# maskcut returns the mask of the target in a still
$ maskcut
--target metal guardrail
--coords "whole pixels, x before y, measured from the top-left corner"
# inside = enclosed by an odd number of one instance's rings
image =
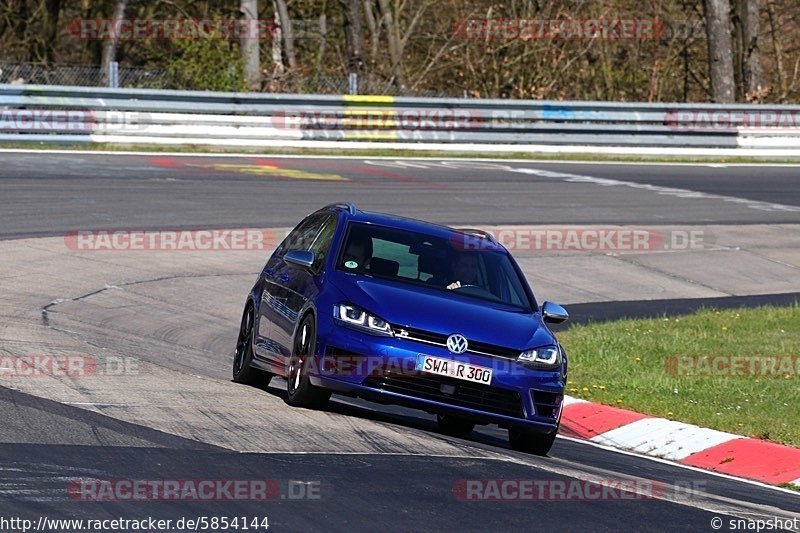
[[[761,148],[800,149],[800,106],[770,105],[659,104],[602,102],[419,98],[380,96],[341,96],[181,91],[58,86],[0,85],[0,142],[96,143],[151,144],[194,144],[244,146],[352,146],[366,140],[371,147],[383,142],[394,147],[479,148],[508,146],[510,151],[536,146],[578,146],[591,147]]]

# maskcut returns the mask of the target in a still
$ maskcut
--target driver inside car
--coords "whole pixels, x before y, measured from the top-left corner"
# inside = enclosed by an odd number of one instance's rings
[[[452,271],[451,281],[445,286],[449,290],[456,289],[466,285],[473,285],[477,284],[478,265],[478,259],[476,255],[467,253],[461,253],[451,262],[451,273]]]
[[[364,270],[369,267],[373,252],[372,241],[369,236],[357,233],[354,233],[350,238],[345,249],[343,257],[343,263],[346,268],[352,270],[357,269]]]

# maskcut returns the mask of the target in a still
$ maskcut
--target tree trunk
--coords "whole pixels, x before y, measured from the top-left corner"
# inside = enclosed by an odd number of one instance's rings
[[[118,40],[121,24],[121,19],[124,18],[127,5],[127,0],[117,0],[113,16],[114,22],[114,30],[112,36],[104,43],[101,57],[101,61],[103,72],[103,78],[102,83],[107,86],[109,82],[110,70],[111,63],[116,61],[118,44]]]
[[[44,60],[48,64],[52,63],[54,56],[54,45],[56,44],[58,35],[58,21],[60,16],[61,6],[61,0],[46,0],[45,4],[46,12],[46,18],[45,41],[43,49]]]
[[[240,0],[240,11],[243,15],[243,19],[248,22],[248,30],[240,41],[240,45],[244,70],[245,83],[249,91],[260,91],[261,85],[261,76],[259,50],[260,38],[258,26],[258,0]]]
[[[778,81],[779,90],[778,101],[784,103],[787,96],[787,78],[783,62],[784,58],[784,54],[780,39],[780,32],[777,26],[776,17],[773,0],[768,0],[766,5],[769,20],[771,37],[775,59]]]
[[[296,58],[294,48],[294,34],[291,20],[288,13],[288,9],[285,0],[276,0],[276,5],[279,17],[286,61],[290,69],[294,69],[296,66]]]
[[[359,0],[339,0],[340,3],[344,10],[345,19],[344,26],[346,40],[347,58],[347,67],[349,73],[359,73],[363,72],[364,68],[362,44],[363,40],[360,12],[361,5]]]
[[[391,70],[395,86],[401,90],[405,90],[405,82],[402,71],[402,45],[398,29],[394,23],[391,8],[388,0],[378,0],[383,19],[387,32],[387,37],[391,66]]]
[[[759,0],[742,0],[743,4],[741,13],[742,21],[742,68],[745,99],[749,101],[759,101],[762,97],[761,92],[763,84],[763,72],[761,62],[761,54],[759,44]]]
[[[318,51],[317,68],[316,70],[318,74],[322,70],[322,66],[324,63],[324,57],[326,52],[327,38],[327,18],[325,13],[321,13],[319,17],[319,25],[320,43]]]
[[[735,101],[735,85],[733,77],[733,54],[731,46],[730,14],[731,10],[730,2],[726,0],[704,0],[706,15],[706,34],[708,38],[708,52],[709,72],[711,76],[711,97],[713,101],[723,103],[730,103]]]
[[[378,22],[376,19],[374,8],[374,0],[364,0],[364,11],[368,28],[370,32],[370,60],[374,65],[379,49],[379,45],[380,31]]]
[[[283,33],[280,25],[276,25],[271,37],[272,38],[271,57],[273,66],[272,73],[273,78],[276,76],[282,77],[285,71],[283,59]],[[280,16],[278,12],[277,3],[273,0],[273,20],[279,20]],[[268,90],[272,91],[275,89],[271,88]]]
[[[712,101],[722,103],[731,103],[735,101],[735,88],[730,25],[730,5],[729,0],[704,0],[709,61],[709,70],[711,81]]]

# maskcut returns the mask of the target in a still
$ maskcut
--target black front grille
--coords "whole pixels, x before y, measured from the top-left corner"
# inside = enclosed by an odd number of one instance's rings
[[[543,391],[531,390],[531,395],[535,410],[537,415],[552,418],[556,418],[560,406],[564,395],[557,393]]]
[[[371,387],[424,399],[437,401],[449,404],[512,417],[524,418],[524,414],[519,393],[515,391],[479,384],[442,376],[409,376],[394,374],[386,374],[378,376],[371,376],[364,381],[364,385]],[[441,392],[442,385],[448,385],[455,388],[452,394]]]
[[[400,338],[407,338],[410,340],[417,340],[446,347],[447,335],[437,333],[414,328],[393,326],[394,333]],[[468,344],[468,348],[467,353],[476,353],[515,360],[519,357],[522,351],[514,349],[475,341],[467,338]],[[398,335],[399,330],[403,330],[408,333],[407,337],[402,335]]]

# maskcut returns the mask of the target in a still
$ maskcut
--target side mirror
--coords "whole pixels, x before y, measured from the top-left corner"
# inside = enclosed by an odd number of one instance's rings
[[[285,253],[283,259],[288,263],[304,268],[310,268],[314,262],[314,253],[310,251],[298,250],[293,250]]]
[[[553,302],[547,301],[543,303],[542,314],[545,322],[554,324],[561,323],[567,320],[569,316],[567,311],[561,306]]]

